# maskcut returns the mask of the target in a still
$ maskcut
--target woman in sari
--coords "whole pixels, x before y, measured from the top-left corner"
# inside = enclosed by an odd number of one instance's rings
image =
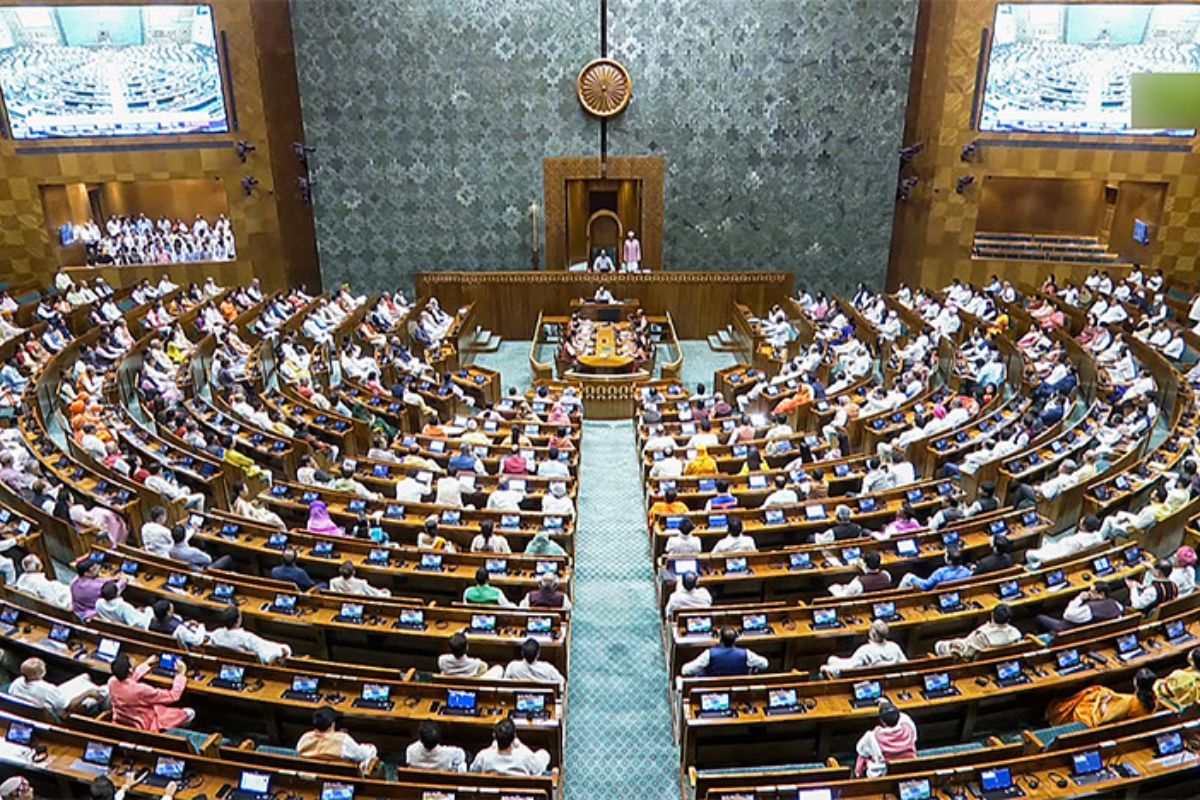
[[[1188,706],[1200,701],[1200,648],[1195,648],[1189,652],[1187,667],[1175,670],[1157,684],[1154,691],[1160,699],[1168,701],[1180,706]]]
[[[1072,696],[1052,703],[1046,712],[1049,723],[1056,726],[1072,723],[1080,723],[1092,728],[1119,721],[1141,717],[1154,713],[1158,699],[1156,695],[1156,676],[1150,669],[1144,668],[1135,673],[1132,693],[1122,693],[1104,686],[1090,686]]]
[[[538,531],[527,545],[524,551],[526,555],[557,556],[565,556],[566,552],[563,548],[551,539],[549,531],[543,529]]]
[[[709,455],[707,447],[702,446],[697,449],[695,457],[685,465],[684,475],[689,476],[705,476],[718,474],[718,468],[715,459]]]
[[[320,500],[314,500],[310,506],[310,512],[306,530],[312,533],[340,536],[344,536],[344,530],[331,519],[326,503]]]

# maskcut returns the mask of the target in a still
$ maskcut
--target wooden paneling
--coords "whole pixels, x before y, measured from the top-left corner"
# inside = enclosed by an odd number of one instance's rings
[[[34,279],[47,285],[58,265],[57,248],[46,223],[39,188],[46,184],[99,183],[185,179],[220,180],[237,240],[240,259],[271,289],[304,282],[315,285],[315,245],[309,208],[299,205],[295,178],[272,169],[276,158],[293,160],[290,141],[302,138],[295,70],[282,68],[279,53],[291,51],[290,26],[278,22],[288,18],[288,0],[206,0],[212,6],[219,39],[222,31],[228,44],[231,72],[225,77],[232,87],[240,129],[225,135],[19,142],[0,140],[0,282],[23,283]],[[238,160],[233,144],[243,138],[258,147],[245,164]],[[252,197],[244,196],[239,183],[248,174],[261,182]],[[93,5],[96,0],[55,0],[60,5]],[[28,5],[20,0],[0,0],[0,6]],[[283,134],[271,137],[269,126],[281,127]],[[295,116],[289,123],[286,109],[290,103]]]
[[[1098,235],[1104,207],[1104,181],[993,176],[985,176],[980,194],[976,231],[988,232],[1038,233],[1053,234]]]
[[[1132,261],[1139,263],[1150,263],[1168,188],[1167,183],[1157,182],[1122,181],[1119,186],[1110,230],[1109,249]],[[1135,219],[1140,219],[1149,225],[1150,239],[1148,244],[1139,243],[1133,239],[1133,227]]]
[[[101,185],[101,203],[105,213],[109,215],[130,216],[145,214],[153,219],[166,216],[171,219],[182,219],[190,225],[198,213],[212,223],[219,215],[228,215],[228,198],[222,182],[219,178],[211,179],[201,179],[197,178],[166,181],[143,181],[111,182]],[[95,220],[102,224],[104,220]]]
[[[1049,178],[1116,182],[1131,181],[1167,183],[1160,228],[1147,263],[1195,284],[1200,266],[1200,139],[1034,135],[1026,134],[984,134],[974,129],[971,114],[984,30],[992,28],[997,0],[920,0],[914,63],[904,144],[924,143],[924,149],[901,174],[916,176],[921,182],[907,202],[897,204],[887,285],[900,283],[944,286],[954,277],[979,272],[970,257],[980,204],[981,187],[986,176]],[[963,147],[982,138],[998,144],[981,144],[970,161],[962,161]],[[959,178],[970,174],[976,181],[960,195],[954,189]],[[1044,273],[1049,266],[1032,264],[1030,268]]]
[[[734,301],[744,303],[757,313],[764,313],[773,303],[780,302],[794,290],[792,273],[657,272],[653,273],[600,275],[555,271],[539,272],[440,272],[419,274],[415,281],[419,296],[437,296],[442,307],[450,310],[474,302],[475,322],[507,339],[530,340],[540,312],[562,315],[570,313],[570,300],[592,295],[602,283],[619,299],[637,299],[648,315],[671,313],[678,336],[683,339],[699,339],[711,334],[731,321]]]
[[[84,267],[68,267],[64,270],[76,281],[91,280],[96,277],[103,277],[107,283],[117,290],[132,286],[145,278],[155,282],[165,274],[180,287],[185,287],[192,283],[202,284],[207,277],[212,276],[217,284],[225,287],[249,284],[256,275],[253,266],[246,260],[225,262],[214,262],[116,267],[110,266]]]

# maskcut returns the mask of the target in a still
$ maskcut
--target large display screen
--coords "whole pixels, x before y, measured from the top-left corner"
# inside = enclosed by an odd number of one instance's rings
[[[1007,132],[1168,135],[1192,136],[1196,131],[1131,129],[1131,75],[1138,73],[1200,72],[1200,5],[1170,4],[999,4],[996,13],[980,125],[983,131]]]
[[[34,139],[223,133],[229,130],[216,45],[212,10],[208,5],[98,6],[25,6],[0,8],[0,88],[13,138],[24,140]]]

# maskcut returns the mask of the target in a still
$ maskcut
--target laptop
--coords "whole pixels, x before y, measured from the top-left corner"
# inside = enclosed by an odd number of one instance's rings
[[[762,633],[769,632],[767,617],[766,613],[743,614],[742,621],[742,629],[743,633]]]
[[[516,697],[516,708],[514,716],[522,717],[528,719],[541,719],[550,717],[546,705],[546,695],[542,693],[518,693]]]
[[[20,614],[19,610],[11,608],[6,608],[0,614],[0,625],[2,625],[5,632],[10,634],[15,631],[17,622]]]
[[[923,678],[923,686],[922,695],[928,700],[960,695],[960,691],[953,683],[949,674],[945,672],[926,674]]]
[[[813,568],[811,554],[806,552],[789,553],[789,568],[792,570],[805,570]]]
[[[1145,654],[1145,651],[1141,645],[1136,632],[1118,637],[1116,644],[1117,646],[1117,657],[1121,662],[1126,662]]]
[[[363,604],[355,603],[342,603],[338,613],[335,618],[336,621],[348,624],[362,624],[364,620],[364,608]]]
[[[1065,588],[1070,585],[1066,578],[1063,569],[1056,569],[1049,573],[1046,577],[1045,581],[1047,590],[1060,590]]]
[[[229,795],[234,800],[267,800],[271,795],[271,775],[264,772],[244,771],[240,774],[238,787]]]
[[[328,541],[319,541],[314,544],[312,555],[324,558],[331,558],[335,555],[333,543]]]
[[[1090,668],[1090,665],[1082,659],[1077,648],[1070,648],[1060,651],[1056,655],[1056,667],[1060,675],[1070,675]]]
[[[826,515],[824,505],[817,505],[808,505],[804,507],[806,519],[813,521],[825,519]]]
[[[710,635],[713,631],[713,622],[712,617],[707,616],[686,617],[685,627],[687,635]]]
[[[96,776],[107,774],[111,767],[114,746],[110,744],[90,741],[85,744],[84,752],[81,759],[76,759],[71,765],[71,770]]]
[[[1156,737],[1156,750],[1159,758],[1161,758],[1174,755],[1181,752],[1185,749],[1185,744],[1181,734],[1178,730],[1161,734]]]
[[[872,611],[873,619],[891,622],[901,619],[896,609],[896,605],[894,601],[884,601],[873,604]]]
[[[456,525],[460,524],[461,516],[461,512],[457,510],[443,510],[441,514],[440,520],[442,524],[451,525]]]
[[[159,656],[157,664],[151,670],[156,676],[172,678],[175,674],[178,659],[176,655],[168,653],[164,653]]]
[[[997,665],[997,683],[1003,688],[1007,688],[1018,685],[1026,684],[1030,682],[1029,677],[1024,674],[1022,666],[1020,662],[1015,660],[1003,662]]]
[[[915,539],[909,538],[896,541],[896,552],[899,557],[906,558],[912,558],[918,556],[920,551],[918,543]]]
[[[121,573],[124,575],[129,575],[131,576],[136,575],[139,569],[139,565],[135,562],[131,561],[124,561],[121,566]]]
[[[1017,580],[1008,580],[1000,583],[997,590],[1001,599],[1010,600],[1022,597],[1024,594]]]
[[[1026,794],[1018,787],[1013,784],[1010,769],[1006,768],[994,768],[980,771],[980,787],[979,796],[984,800],[1003,800],[1010,798],[1022,797]]]
[[[227,602],[231,601],[235,593],[235,588],[232,584],[224,583],[217,583],[214,587],[211,597],[214,601],[223,602]]]
[[[390,562],[390,554],[388,550],[383,548],[375,548],[371,549],[366,560],[368,564],[374,565],[387,566]]]
[[[768,485],[766,476],[757,474],[749,476],[748,483],[749,489],[757,491],[766,489]]]
[[[506,559],[496,558],[489,558],[485,560],[485,569],[490,574],[503,574],[507,573],[508,567],[508,563]]]
[[[1112,773],[1104,767],[1103,759],[1098,749],[1077,754],[1072,757],[1072,780],[1079,786],[1083,786],[1113,778]]]
[[[862,556],[862,551],[861,547],[854,546],[845,548],[842,551],[841,556],[843,563],[850,563],[857,560],[860,560]]]
[[[683,517],[679,516],[667,516],[664,520],[664,528],[667,530],[678,530],[681,526]]]
[[[766,509],[764,516],[764,520],[767,525],[781,525],[785,523],[786,519],[785,512],[781,509],[776,508]]]
[[[10,743],[27,747],[31,747],[34,729],[33,726],[22,722],[13,721],[10,724],[4,740]]]
[[[733,557],[725,559],[725,574],[749,574],[750,570],[747,557]]]
[[[939,610],[943,613],[952,613],[961,610],[964,606],[959,591],[941,593],[938,597],[938,604]]]
[[[531,635],[553,635],[553,618],[548,616],[530,616],[526,618],[526,632]]]
[[[864,497],[858,500],[858,505],[859,511],[863,513],[874,511],[877,507],[876,499],[871,497]]]
[[[942,542],[944,546],[949,546],[959,542],[960,540],[960,535],[958,531],[946,531],[941,536]]]
[[[385,518],[392,520],[404,519],[406,513],[406,508],[402,505],[391,504],[386,507],[385,512]]]
[[[917,503],[922,501],[924,497],[923,490],[918,488],[909,490],[905,495],[909,503]]]
[[[716,480],[709,478],[701,478],[698,482],[698,488],[700,492],[712,492],[716,490]]]
[[[558,562],[552,561],[540,560],[536,562],[535,569],[535,574],[539,576],[546,574],[558,575]]]
[[[707,692],[700,695],[700,702],[701,706],[700,717],[728,717],[735,716],[736,712],[731,707],[730,692]]]
[[[47,640],[56,645],[65,646],[71,635],[71,629],[67,626],[59,624],[53,624]]]
[[[168,588],[175,589],[182,589],[188,584],[188,576],[181,573],[172,573],[168,576],[167,583]]]
[[[1142,559],[1142,552],[1140,547],[1135,546],[1128,549],[1125,553],[1125,560],[1127,565],[1135,565]]]
[[[774,715],[802,713],[805,709],[798,702],[797,689],[771,689],[768,693],[768,702],[765,714],[769,716]]]
[[[269,608],[272,612],[289,615],[295,614],[295,608],[297,600],[296,596],[277,592],[272,603]]]
[[[478,716],[480,712],[477,703],[477,692],[465,690],[449,690],[446,704],[443,708],[443,713],[450,715],[469,716]]]
[[[853,686],[853,696],[852,705],[856,708],[865,708],[877,706],[879,701],[883,696],[882,685],[879,681],[874,680],[858,681]]]
[[[678,559],[671,562],[671,569],[674,574],[678,576],[690,573],[699,575],[700,573],[697,559]]]
[[[152,774],[145,779],[144,783],[159,788],[164,788],[168,783],[181,781],[185,771],[185,761],[181,759],[168,757],[161,757],[157,760]]]
[[[361,708],[367,708],[379,710],[391,710],[395,705],[390,699],[390,686],[384,684],[364,683],[360,697],[354,701],[353,706]]]
[[[899,782],[897,794],[900,800],[930,800],[932,795],[931,783],[929,779],[913,779]]]
[[[714,514],[708,516],[708,528],[711,530],[726,530],[728,527],[728,516],[724,514]]]
[[[220,688],[235,691],[242,691],[245,687],[245,683],[244,676],[245,668],[237,665],[222,664],[219,668],[219,673],[217,677],[212,680],[210,685]]]
[[[499,526],[502,529],[506,529],[511,530],[520,528],[521,524],[521,518],[519,514],[503,514],[500,519]]]
[[[441,554],[423,553],[417,569],[431,571],[441,571],[443,568],[443,558]]]
[[[1093,572],[1098,576],[1104,576],[1114,571],[1111,561],[1107,556],[1100,556],[1092,561]]]
[[[271,533],[265,546],[272,549],[281,550],[287,549],[288,541],[288,535],[281,533]]]
[[[1165,633],[1169,642],[1174,645],[1186,640],[1194,638],[1193,635],[1188,632],[1186,624],[1181,620],[1175,620],[1166,624]]]
[[[354,800],[355,788],[353,785],[340,783],[323,783],[319,800]]]
[[[424,619],[424,612],[420,609],[414,609],[406,608],[400,610],[399,617],[394,627],[416,630],[423,630],[426,626]]]
[[[283,693],[283,698],[313,703],[320,701],[321,697],[319,690],[319,681],[318,677],[297,675],[293,677],[291,687]]]
[[[477,633],[491,633],[495,632],[496,626],[496,615],[492,614],[473,614],[470,623],[470,631]]]
[[[829,629],[842,627],[842,623],[838,619],[837,608],[819,608],[813,610],[813,618],[812,627],[815,629]]]
[[[97,649],[94,655],[97,658],[111,663],[119,653],[121,649],[121,642],[103,636],[99,641]]]
[[[989,524],[989,531],[992,535],[996,535],[1004,533],[1009,529],[1005,520],[996,520]]]
[[[850,474],[850,465],[843,463],[834,465],[834,473],[836,477],[845,477]]]

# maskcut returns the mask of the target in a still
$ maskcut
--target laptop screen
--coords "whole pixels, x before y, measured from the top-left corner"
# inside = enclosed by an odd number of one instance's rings
[[[157,777],[175,780],[182,778],[185,768],[185,762],[181,759],[166,757],[160,757],[156,763],[154,773]]]
[[[701,617],[688,617],[686,620],[686,629],[688,634],[700,634],[712,632],[713,622],[711,617],[703,616]]]
[[[924,677],[925,691],[930,692],[943,691],[949,688],[950,684],[950,677],[948,673],[934,673]]]
[[[472,615],[470,627],[474,630],[481,631],[494,631],[496,624],[496,616],[487,614],[477,614]]]
[[[1118,637],[1117,642],[1118,653],[1124,654],[1135,651],[1140,648],[1140,643],[1136,634],[1129,634]]]
[[[523,713],[527,714],[544,712],[546,703],[546,695],[542,694],[529,694],[519,693],[516,698],[516,709],[518,713]]]
[[[730,694],[726,692],[712,692],[701,694],[700,698],[701,702],[701,710],[704,712],[720,712],[727,711],[730,707]]]
[[[230,665],[221,665],[219,669],[219,679],[231,683],[241,683],[244,679],[244,668],[240,666]]]
[[[768,704],[769,708],[789,708],[796,707],[798,702],[796,689],[773,689],[769,691],[768,700]]]
[[[1074,648],[1070,648],[1059,652],[1056,657],[1059,669],[1065,669],[1073,667],[1080,663],[1080,656],[1078,650]]]
[[[363,685],[362,694],[362,699],[367,701],[376,702],[388,701],[390,694],[390,686],[382,684],[367,683]]]
[[[279,610],[285,611],[289,611],[294,609],[296,602],[296,598],[294,595],[280,594],[276,594],[274,601],[274,607]]]
[[[420,567],[424,569],[441,569],[443,562],[442,556],[438,554],[422,554],[420,563]]]
[[[239,790],[243,792],[254,794],[265,795],[270,792],[271,775],[269,773],[251,772],[242,772],[239,781]]]
[[[348,784],[336,783],[325,783],[322,787],[320,800],[354,800],[354,786]]]
[[[873,617],[876,619],[889,620],[896,616],[896,607],[894,602],[890,601],[875,603],[873,606]]]
[[[744,632],[759,632],[767,629],[767,615],[761,614],[748,614],[743,616],[743,623],[742,627]]]
[[[552,618],[547,616],[532,616],[527,618],[526,623],[526,629],[528,633],[547,633],[551,631],[553,622]]]
[[[827,625],[831,625],[837,622],[837,610],[832,609],[818,609],[814,610],[814,624],[820,626]]]
[[[982,789],[989,792],[1005,790],[1012,786],[1011,774],[1009,768],[998,768],[981,771],[980,776]]]
[[[507,572],[507,560],[503,559],[493,559],[495,558],[485,560],[485,567],[487,571],[492,574],[499,574]]]
[[[811,555],[808,553],[792,553],[789,557],[790,566],[793,568],[806,568],[811,566]]]
[[[29,745],[31,741],[34,728],[30,725],[18,722],[11,722],[6,735],[6,741],[21,745]]]
[[[340,610],[340,616],[347,619],[362,619],[364,612],[364,608],[363,604],[346,603],[342,603]]]
[[[699,574],[698,563],[696,559],[680,559],[672,562],[672,571],[677,575],[682,575],[690,573],[695,574]]]
[[[95,742],[88,742],[85,747],[83,758],[85,762],[107,767],[110,764],[113,751],[113,745]]]
[[[174,654],[165,653],[160,655],[158,662],[158,669],[165,672],[174,673],[176,667],[177,659]]]
[[[805,507],[805,515],[808,520],[819,520],[825,518],[825,508],[821,505],[809,505]]]
[[[97,652],[100,657],[110,661],[116,657],[122,647],[119,641],[107,638],[101,638],[98,645]]]
[[[52,628],[49,635],[51,640],[60,643],[65,643],[70,637],[71,629],[66,626],[56,624]]]
[[[767,524],[772,525],[782,524],[785,520],[785,516],[783,510],[779,509],[768,509],[765,514],[765,520]]]
[[[1088,751],[1088,752],[1077,754],[1072,759],[1073,770],[1075,775],[1089,775],[1100,771],[1103,767],[1101,756],[1099,751]]]
[[[234,585],[223,583],[218,583],[214,588],[214,598],[223,600],[231,598],[234,593]]]
[[[1169,639],[1176,639],[1180,638],[1186,634],[1185,623],[1180,620],[1176,620],[1169,623],[1166,628],[1166,633]]]
[[[725,571],[729,573],[744,573],[749,570],[747,557],[733,557],[726,559],[725,565]]]
[[[310,676],[294,676],[292,682],[292,691],[305,694],[312,694],[316,693],[318,685],[318,678]]]
[[[423,610],[415,609],[401,609],[399,619],[401,624],[411,626],[424,624]]]
[[[959,592],[947,592],[938,596],[939,607],[944,611],[953,610],[959,608],[962,604]]]
[[[1161,758],[1181,752],[1184,748],[1184,743],[1181,735],[1178,731],[1167,732],[1156,737],[1156,746],[1158,754]]]
[[[1002,582],[999,587],[999,592],[1001,597],[1006,598],[1012,597],[1020,593],[1020,588],[1018,582],[1014,580]]]
[[[877,681],[862,681],[854,684],[854,695],[856,700],[860,701],[870,701],[878,699],[882,694],[882,689],[881,684]]]
[[[911,557],[917,555],[919,551],[918,545],[915,540],[911,539],[903,539],[896,542],[896,550],[898,555],[902,557]]]
[[[472,691],[450,690],[447,697],[447,704],[448,708],[456,710],[473,710],[476,708],[477,698],[476,693]]]
[[[1011,661],[1002,663],[997,666],[998,678],[1002,681],[1008,681],[1018,677],[1022,674],[1022,669],[1020,663],[1015,661]]]
[[[931,784],[928,779],[915,779],[901,782],[898,790],[899,800],[928,800],[932,797]]]

